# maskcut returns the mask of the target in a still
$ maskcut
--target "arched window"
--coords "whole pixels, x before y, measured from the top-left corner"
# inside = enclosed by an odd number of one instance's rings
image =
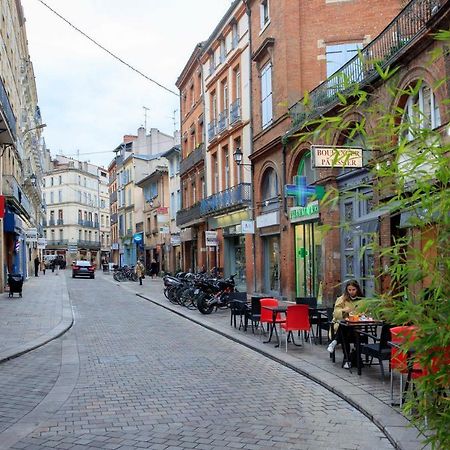
[[[439,108],[432,90],[427,84],[422,84],[419,89],[414,89],[414,93],[408,96],[404,107],[404,111],[402,119],[404,126],[403,134],[406,139],[410,141],[416,139],[418,132],[422,129],[435,129],[441,125],[441,120]]]
[[[316,178],[315,169],[312,168],[311,159],[311,154],[309,150],[302,158],[299,164],[297,171],[297,175],[300,176],[305,176],[306,178],[307,184],[310,185],[316,181]]]
[[[278,199],[279,188],[278,185],[278,177],[276,171],[272,168],[268,168],[265,173],[263,178],[262,185],[262,196],[261,198],[263,202],[270,202],[268,203],[276,202]]]

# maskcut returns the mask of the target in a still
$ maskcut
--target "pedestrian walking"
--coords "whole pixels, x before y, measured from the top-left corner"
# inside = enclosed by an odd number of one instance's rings
[[[43,259],[41,262],[41,268],[43,275],[45,275],[46,269],[45,261]]]
[[[135,272],[138,277],[139,281],[139,284],[142,285],[142,279],[145,278],[145,268],[141,260],[137,260],[137,262],[135,268]]]
[[[55,270],[55,266],[56,264],[55,259],[52,259],[50,265],[52,272],[53,274]]]
[[[155,259],[153,259],[150,266],[150,273],[152,280],[156,275],[157,277],[158,271],[158,264]]]
[[[34,260],[35,277],[36,277],[40,276],[38,274],[40,263],[39,257],[37,255]]]

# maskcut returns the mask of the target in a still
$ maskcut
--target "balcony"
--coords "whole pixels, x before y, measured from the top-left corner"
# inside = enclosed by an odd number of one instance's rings
[[[116,224],[118,220],[118,216],[117,213],[112,213],[110,217],[110,221],[111,225]]]
[[[196,202],[193,206],[177,211],[176,222],[177,226],[181,226],[200,218],[201,216],[200,212],[200,208],[201,202]]]
[[[78,219],[78,225],[83,226],[84,225],[84,221],[82,219]]]
[[[214,139],[217,133],[216,121],[214,120],[208,124],[208,140],[211,141]]]
[[[93,227],[94,228],[98,229],[99,227],[100,229],[100,223],[98,222],[94,222]]]
[[[217,133],[220,133],[226,129],[228,125],[228,111],[229,110],[225,109],[219,114],[217,124]]]
[[[200,210],[201,216],[212,215],[220,213],[229,212],[247,207],[251,204],[251,198],[252,188],[250,183],[242,183],[211,196],[201,201]]]
[[[12,204],[17,212],[22,215],[28,219],[34,216],[34,210],[32,206],[30,201],[23,191],[21,187],[14,176],[10,175],[3,175],[3,194],[8,202]]]
[[[48,226],[55,226],[56,223],[54,218],[50,218],[52,219],[49,219]]]
[[[376,61],[381,68],[385,68],[395,60],[408,44],[421,34],[427,31],[427,22],[435,15],[440,13],[439,2],[434,0],[412,0],[374,40],[361,50],[360,54],[351,59],[334,74],[310,92],[308,105],[301,100],[289,109],[294,129],[306,121],[316,117],[332,108],[340,102],[337,93],[344,93],[350,90],[352,84],[359,83],[361,87],[368,84],[380,77],[374,65]]]
[[[66,247],[67,249],[68,244],[68,240],[66,239],[62,239],[58,240],[47,240],[46,243],[46,248],[53,247]]]
[[[230,124],[233,124],[241,119],[241,111],[240,98],[237,98],[230,106]]]
[[[180,165],[180,176],[189,171],[193,167],[205,158],[205,148],[203,142],[195,149],[185,158],[181,160]]]
[[[100,241],[94,241],[78,240],[77,242],[78,248],[95,249],[100,249]]]
[[[117,191],[115,191],[110,194],[110,204],[111,204],[117,201]]]
[[[62,219],[57,219],[57,225],[64,225],[64,220]]]
[[[6,142],[3,143],[13,144],[16,139],[16,119],[13,112],[5,87],[2,80],[0,78],[0,105],[1,109],[0,122],[3,122],[4,119],[11,134],[11,139],[6,138]]]

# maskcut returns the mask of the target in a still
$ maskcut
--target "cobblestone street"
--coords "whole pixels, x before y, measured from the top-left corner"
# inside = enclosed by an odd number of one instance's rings
[[[350,448],[391,448],[389,441],[367,418],[340,398],[295,372],[259,354],[148,302],[99,277],[95,280],[67,280],[70,296],[75,312],[75,326],[61,338],[33,352],[3,364],[0,374],[0,396],[8,402],[2,409],[0,426],[6,441],[15,449],[76,449],[97,448],[118,449],[151,448],[155,449],[180,448],[214,449],[221,448]],[[46,397],[51,399],[44,408]],[[13,374],[21,372],[19,379]]]

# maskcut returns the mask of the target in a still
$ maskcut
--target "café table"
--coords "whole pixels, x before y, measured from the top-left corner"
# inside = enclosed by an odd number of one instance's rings
[[[289,305],[290,304],[286,302],[282,304],[278,304],[277,306],[261,306],[261,308],[272,311],[272,322],[270,325],[270,330],[268,340],[262,342],[265,343],[270,343],[273,335],[274,330],[275,331],[276,339],[277,339],[277,343],[274,347],[279,347],[280,343],[278,333],[276,327],[276,320],[278,313],[283,313],[285,314]]]
[[[340,326],[346,327],[349,330],[355,331],[355,343],[357,359],[357,371],[358,375],[361,375],[361,370],[360,343],[360,335],[358,331],[364,328],[366,332],[368,327],[375,327],[382,326],[384,322],[379,320],[372,320],[343,320],[339,321]],[[346,350],[347,346],[345,340],[347,337],[346,333],[342,333],[343,346],[344,356],[346,361],[349,361],[349,356]],[[376,334],[375,332],[372,334]]]

